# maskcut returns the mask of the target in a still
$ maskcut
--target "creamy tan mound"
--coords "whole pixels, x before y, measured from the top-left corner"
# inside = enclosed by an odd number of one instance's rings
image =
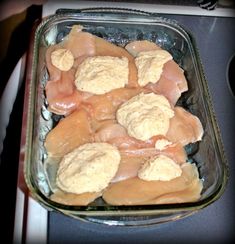
[[[120,57],[100,56],[94,57],[87,57],[84,62],[79,66],[75,75],[75,84],[78,90],[83,91],[90,92],[96,94],[103,94],[108,92],[114,89],[124,87],[128,82],[129,69],[128,66],[128,60],[126,57],[118,58]]]
[[[137,139],[143,140],[143,141],[148,139],[155,135],[165,135],[169,128],[170,118],[174,117],[174,112],[171,108],[170,104],[166,98],[162,95],[158,95],[153,93],[145,94],[142,93],[132,98],[120,106],[116,114],[117,119],[120,124],[126,128],[129,135]]]
[[[172,59],[172,57],[169,52],[165,51],[166,50],[158,49],[160,50],[148,51],[139,52],[135,60],[135,61],[138,71],[138,82],[140,86],[144,86],[150,82],[155,83],[159,80],[161,75],[163,71],[163,67],[165,63]]]
[[[164,155],[160,155],[156,157],[151,159],[145,163],[144,164],[140,169],[138,173],[138,176],[140,179],[149,181],[154,180],[168,181],[180,176],[182,172],[180,165],[176,163],[170,158]]]
[[[62,71],[67,71],[71,69],[74,63],[74,59],[73,55],[71,51],[67,49],[61,49],[63,48],[55,50],[51,54],[51,61],[53,65],[57,68]]]
[[[87,143],[77,148],[63,157],[58,169],[56,182],[59,188],[66,192],[79,194],[89,192],[99,192],[106,188],[110,182],[117,172],[120,161],[120,155],[118,150],[113,146],[107,143]]]

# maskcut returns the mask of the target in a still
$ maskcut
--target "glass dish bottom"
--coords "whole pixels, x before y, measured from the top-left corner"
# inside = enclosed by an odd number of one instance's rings
[[[198,211],[183,211],[185,212],[174,213],[176,214],[168,213],[155,215],[135,216],[127,216],[129,215],[123,216],[90,216],[74,215],[66,214],[73,218],[78,219],[82,221],[87,222],[112,226],[117,226],[138,227],[143,226],[156,225],[161,224],[178,220],[192,215],[196,213]]]

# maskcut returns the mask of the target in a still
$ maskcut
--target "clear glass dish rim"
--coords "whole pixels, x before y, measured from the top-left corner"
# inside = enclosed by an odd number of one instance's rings
[[[24,177],[27,185],[33,197],[42,205],[49,210],[53,209],[68,215],[101,216],[146,215],[151,215],[182,212],[189,211],[196,211],[205,207],[217,200],[224,193],[228,179],[228,166],[224,151],[219,128],[216,121],[216,117],[214,113],[208,86],[203,70],[197,47],[193,35],[176,21],[162,17],[157,14],[149,13],[141,11],[129,9],[102,8],[98,9],[85,9],[77,10],[64,10],[46,18],[41,22],[34,33],[33,42],[33,55],[31,77],[29,87],[29,94],[26,99],[28,103],[26,127],[26,135],[24,169]],[[153,23],[158,23],[165,24],[174,28],[183,33],[189,42],[193,52],[197,60],[198,70],[204,91],[207,96],[206,102],[207,108],[214,131],[216,143],[218,146],[218,150],[221,161],[222,172],[223,176],[220,183],[212,194],[206,198],[192,203],[169,204],[147,205],[117,206],[71,206],[58,203],[51,200],[40,191],[35,184],[30,173],[30,165],[31,161],[34,120],[34,108],[36,105],[35,99],[36,95],[36,72],[38,61],[38,49],[40,36],[44,29],[52,23],[59,21],[70,21],[74,20],[79,21],[83,21],[92,20],[89,18],[94,18],[96,12],[100,18],[95,20],[97,22],[101,21],[103,22],[112,20],[129,23],[131,21],[134,23],[138,22],[143,23],[144,20]],[[104,10],[106,19],[98,14]],[[124,17],[127,13],[125,11],[130,11],[133,15]],[[94,10],[95,12],[90,14],[88,10]],[[89,13],[86,15],[83,13]]]

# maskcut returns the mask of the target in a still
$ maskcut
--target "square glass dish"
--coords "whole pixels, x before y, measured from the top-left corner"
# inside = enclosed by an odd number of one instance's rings
[[[99,9],[65,10],[61,9],[54,15],[44,19],[37,28],[34,34],[29,54],[30,60],[27,70],[24,116],[26,116],[22,136],[25,143],[25,159],[24,168],[25,180],[32,195],[36,200],[49,210],[56,210],[70,216],[106,224],[127,225],[144,225],[174,220],[191,214],[211,204],[221,196],[225,188],[228,176],[228,172],[220,135],[211,103],[207,82],[204,76],[203,71],[195,41],[190,33],[173,20],[160,17],[158,15],[139,11],[123,9]],[[131,41],[138,40],[149,40],[159,45],[164,49],[170,52],[176,62],[184,69],[186,78],[188,82],[189,90],[183,94],[177,103],[198,117],[203,125],[204,133],[202,141],[186,146],[189,162],[196,163],[203,186],[200,200],[191,203],[125,206],[110,206],[99,198],[87,206],[68,206],[53,201],[49,198],[52,193],[53,183],[49,182],[47,178],[55,178],[56,168],[44,167],[47,160],[47,155],[44,145],[46,135],[55,125],[61,117],[48,111],[45,93],[45,85],[49,78],[45,60],[46,49],[51,45],[61,42],[70,31],[72,26],[78,24],[82,25],[86,31],[103,38],[119,46],[124,46]]]

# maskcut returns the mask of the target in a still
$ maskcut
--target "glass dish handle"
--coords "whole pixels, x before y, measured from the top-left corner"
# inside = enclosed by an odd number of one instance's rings
[[[73,13],[88,13],[86,14],[93,13],[98,13],[96,14],[105,13],[109,13],[107,14],[114,13],[119,13],[136,15],[147,16],[157,17],[159,15],[156,13],[152,13],[140,10],[124,8],[117,8],[105,7],[99,8],[99,7],[97,8],[88,8],[73,10],[75,9],[58,9],[56,12],[56,14]]]

